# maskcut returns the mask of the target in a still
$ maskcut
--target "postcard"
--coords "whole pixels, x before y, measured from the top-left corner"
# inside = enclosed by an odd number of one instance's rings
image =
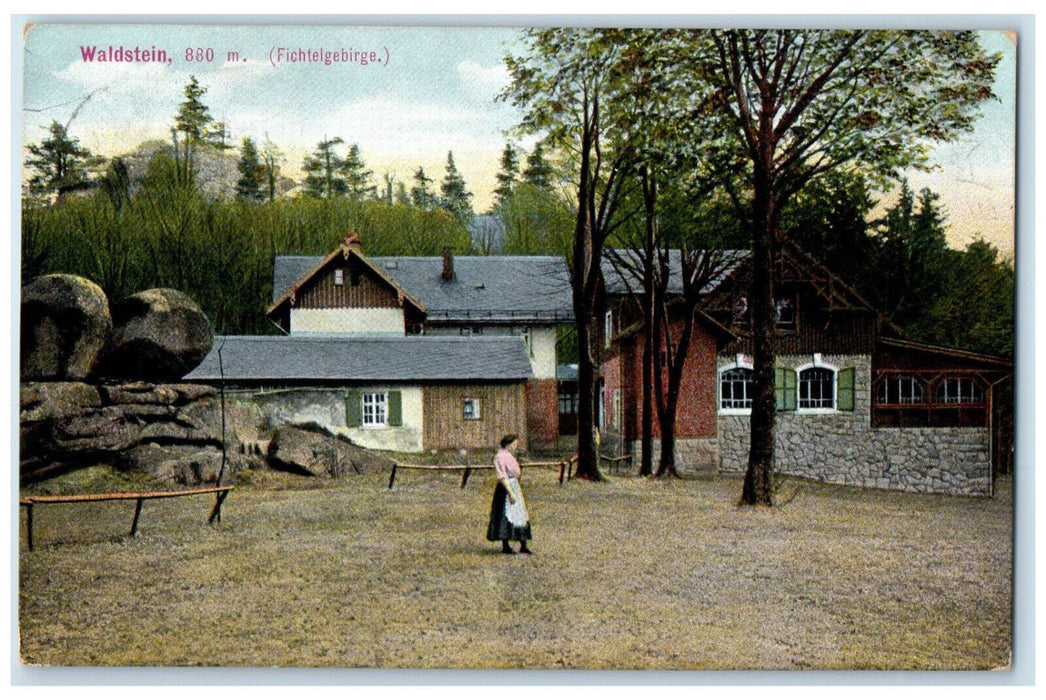
[[[1009,671],[1014,647],[1014,336],[1018,31],[1012,30],[788,28],[504,26],[312,24],[34,22],[23,27],[21,119],[18,653],[23,667],[749,671]]]

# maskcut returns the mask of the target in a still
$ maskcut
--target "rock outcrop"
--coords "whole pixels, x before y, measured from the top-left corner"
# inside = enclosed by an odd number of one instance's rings
[[[269,468],[304,475],[322,477],[334,477],[392,465],[388,461],[355,445],[346,438],[338,435],[315,423],[277,426],[269,446],[267,460]]]
[[[98,370],[99,374],[106,377],[164,382],[177,381],[197,366],[210,351],[213,341],[213,331],[207,317],[190,297],[174,289],[151,289],[133,295],[113,305],[112,309],[113,329],[111,341],[104,354]]]
[[[74,275],[52,274],[36,278],[22,289],[21,310],[21,379],[26,380],[78,380],[86,378],[92,373],[111,333],[112,323],[107,299],[102,289],[91,281]]]
[[[216,390],[212,387],[186,384],[155,385],[143,383],[94,386],[79,382],[45,383],[22,383],[20,396],[21,480],[24,485],[97,463],[108,463],[122,469],[137,468],[173,483],[192,485],[214,482],[221,468],[222,448],[221,412]],[[252,458],[229,449],[224,478],[232,478],[238,470],[251,464]],[[239,437],[227,431],[226,444],[236,444]]]

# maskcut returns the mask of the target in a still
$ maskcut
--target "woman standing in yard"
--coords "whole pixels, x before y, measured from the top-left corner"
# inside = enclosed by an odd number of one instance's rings
[[[517,436],[512,433],[503,437],[500,443],[501,448],[494,457],[494,469],[498,480],[493,497],[487,535],[489,541],[501,540],[503,554],[515,554],[509,543],[510,539],[520,542],[519,553],[531,554],[526,541],[531,538],[531,532],[528,513],[519,483],[521,468],[515,456],[517,445]]]

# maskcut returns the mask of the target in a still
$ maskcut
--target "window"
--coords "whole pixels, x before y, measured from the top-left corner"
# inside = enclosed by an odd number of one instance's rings
[[[720,375],[720,410],[750,410],[752,406],[752,383],[753,371],[749,368],[739,367],[723,370]]]
[[[464,420],[480,420],[480,403],[479,399],[473,398],[468,398],[463,400],[462,405],[462,414]]]
[[[792,297],[779,297],[775,299],[775,324],[777,328],[792,329],[796,328],[796,300]]]
[[[981,388],[972,378],[964,377],[945,378],[938,387],[937,398],[939,403],[948,404],[967,404],[980,403],[984,400]]]
[[[562,414],[572,414],[577,412],[577,406],[578,396],[576,392],[564,392],[560,391],[558,395],[558,412]]]
[[[530,358],[534,358],[532,331],[530,328],[524,330],[521,334],[527,349],[528,355]]]
[[[361,427],[385,427],[388,423],[388,396],[387,392],[364,392],[362,395],[362,416]]]
[[[835,407],[835,372],[831,369],[820,367],[812,367],[799,372],[798,378],[798,409],[831,409]]]
[[[609,347],[611,343],[611,339],[613,334],[613,311],[607,311],[605,315],[604,334],[604,343],[605,347]]]
[[[911,404],[922,403],[924,391],[922,383],[913,376],[909,375],[888,376],[880,385],[877,395],[878,402],[882,404]]]
[[[619,430],[623,429],[623,417],[622,394],[622,389],[614,389],[612,393],[612,413],[611,418],[612,422],[612,426]]]
[[[343,269],[339,268],[334,270],[334,285],[340,286],[344,284],[344,273]]]

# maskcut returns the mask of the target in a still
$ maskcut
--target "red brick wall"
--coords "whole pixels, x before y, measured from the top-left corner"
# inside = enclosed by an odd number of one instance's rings
[[[545,449],[552,448],[556,445],[558,434],[558,385],[556,379],[532,379],[527,382],[526,389],[526,408],[528,437],[531,449]]]
[[[683,376],[677,413],[676,434],[677,439],[698,438],[713,438],[717,435],[716,400],[716,366],[717,348],[716,339],[699,324],[694,331]],[[642,408],[642,356],[644,340],[639,336],[636,343],[621,347],[621,354],[606,360],[603,366],[607,407],[611,412],[614,389],[621,388],[625,414],[622,428],[608,427],[609,432],[631,439],[639,439],[641,430]],[[654,414],[654,437],[661,436],[655,409]],[[673,326],[673,337],[677,337],[679,327]]]

